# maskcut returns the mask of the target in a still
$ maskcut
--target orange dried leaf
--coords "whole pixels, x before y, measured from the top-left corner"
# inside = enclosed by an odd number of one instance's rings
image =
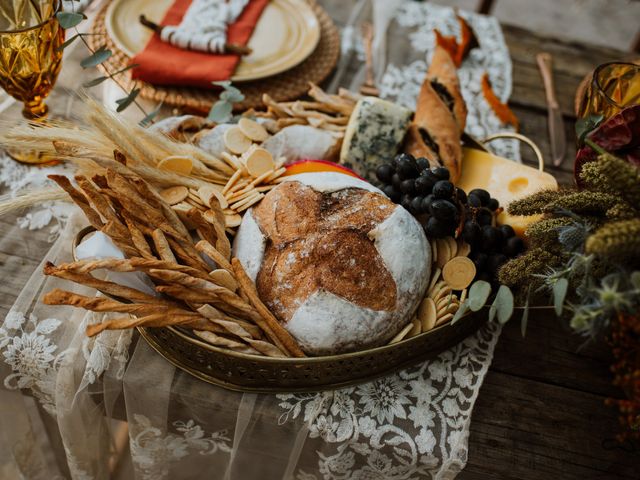
[[[510,124],[514,126],[516,130],[519,130],[519,121],[515,115],[508,106],[507,104],[501,102],[494,92],[493,90],[487,73],[485,72],[483,75],[481,82],[481,87],[485,98],[500,121],[505,124]]]
[[[446,50],[450,55],[453,60],[455,65],[459,68],[464,60],[468,55],[471,50],[479,45],[475,34],[465,19],[459,15],[456,16],[460,25],[461,35],[461,40],[459,43],[455,35],[447,36],[443,35],[438,29],[434,29],[434,33],[436,37],[436,44]]]
[[[446,50],[450,55],[453,60],[456,67],[460,67],[462,60],[458,60],[458,53],[459,47],[455,36],[444,36],[438,29],[434,29],[434,33],[436,37],[436,44],[440,46]]]

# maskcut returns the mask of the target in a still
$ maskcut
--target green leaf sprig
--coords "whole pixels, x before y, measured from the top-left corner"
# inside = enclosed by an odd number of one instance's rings
[[[57,51],[62,51],[74,43],[78,39],[83,42],[90,54],[80,62],[81,68],[86,69],[102,66],[105,74],[83,83],[83,87],[88,88],[94,87],[109,79],[113,80],[116,84],[127,96],[116,100],[117,107],[116,112],[122,112],[133,103],[145,116],[140,125],[144,123],[148,125],[157,114],[159,109],[149,114],[136,100],[141,90],[135,87],[130,90],[126,88],[118,81],[116,77],[129,70],[136,67],[138,65],[130,65],[112,73],[104,63],[113,56],[113,52],[104,44],[94,51],[88,43],[85,37],[96,34],[79,32],[77,27],[87,18],[84,14],[73,11],[70,12],[64,11],[56,13],[56,17],[61,27],[67,30],[75,29],[75,34],[58,47]]]
[[[217,123],[226,123],[232,120],[233,116],[233,108],[234,104],[244,101],[245,97],[239,89],[233,86],[230,81],[218,81],[211,84],[221,87],[223,90],[219,96],[219,100],[214,103],[211,108],[207,117],[207,120]]]

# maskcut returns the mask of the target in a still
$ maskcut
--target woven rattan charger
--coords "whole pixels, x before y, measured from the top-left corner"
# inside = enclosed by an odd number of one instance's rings
[[[265,92],[278,102],[292,100],[305,95],[311,82],[318,84],[324,81],[336,66],[340,52],[340,38],[339,31],[326,11],[312,0],[307,0],[318,19],[321,33],[318,45],[312,54],[299,65],[281,74],[251,82],[242,82],[240,87],[245,97],[244,101],[235,106],[238,111],[262,107],[262,96]],[[186,87],[156,86],[146,83],[132,80],[129,71],[120,77],[126,88],[130,89],[137,85],[143,98],[184,110],[185,112],[198,113],[208,112],[217,98],[216,91]],[[117,71],[130,63],[130,58],[118,48],[107,34],[105,18],[109,3],[107,3],[96,16],[87,40],[92,48],[96,50],[104,45],[114,53],[104,64],[112,71]]]

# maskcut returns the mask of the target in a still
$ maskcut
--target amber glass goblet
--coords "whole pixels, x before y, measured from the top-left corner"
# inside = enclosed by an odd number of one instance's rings
[[[61,7],[61,2],[57,0],[0,0],[0,86],[10,95],[24,104],[22,112],[24,117],[32,121],[41,121],[47,116],[48,108],[44,101],[53,88],[61,68],[62,54],[58,47],[64,42],[65,32],[56,18],[56,14]],[[16,152],[10,151],[10,155],[17,160],[27,163],[43,163],[51,160],[40,156],[37,152]]]
[[[626,107],[640,103],[640,65],[632,63],[612,62],[598,66],[595,71],[582,99],[578,113],[579,118],[591,115],[602,115],[606,120]]]

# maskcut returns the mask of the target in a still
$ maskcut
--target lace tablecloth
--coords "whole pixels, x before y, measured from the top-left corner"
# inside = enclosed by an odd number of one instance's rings
[[[128,422],[127,461],[138,479],[185,478],[277,478],[311,480],[452,478],[465,466],[472,409],[493,354],[501,328],[491,323],[433,361],[423,363],[378,380],[342,390],[303,394],[262,395],[234,393],[200,382],[170,365],[133,332],[106,331],[93,340],[84,336],[85,324],[96,321],[93,315],[58,307],[54,309],[37,303],[42,293],[62,284],[60,280],[43,278],[38,267],[0,327],[0,377],[4,381],[0,393],[0,478],[47,478],[100,479],[109,477],[112,446],[122,434],[123,421]],[[433,46],[432,28],[436,26],[445,34],[457,33],[458,25],[452,9],[416,2],[406,2],[395,12],[388,31],[388,63],[379,83],[383,96],[412,107]],[[478,35],[482,47],[473,51],[459,72],[469,109],[469,133],[479,137],[502,129],[482,98],[478,81],[486,70],[500,99],[507,100],[511,87],[511,63],[497,20],[463,12]],[[65,204],[42,205],[20,219],[21,228],[51,228],[51,234],[58,237],[45,259],[57,263],[69,260],[71,240],[82,224],[81,217]],[[46,171],[27,169],[4,158],[0,168],[0,181],[13,190],[42,183]],[[502,142],[494,145],[499,154],[518,159],[517,144]],[[78,292],[93,293],[82,287],[74,287]]]

